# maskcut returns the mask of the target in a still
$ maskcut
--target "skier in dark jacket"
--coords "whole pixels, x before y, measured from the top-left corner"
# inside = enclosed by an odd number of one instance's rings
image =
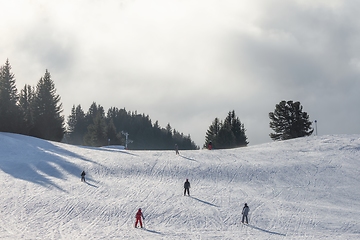
[[[85,182],[85,175],[86,175],[85,171],[82,171],[81,176],[81,182]]]
[[[139,208],[135,216],[136,220],[135,224],[135,228],[137,228],[138,223],[140,223],[140,227],[143,228],[142,219],[145,219],[142,213],[141,208]]]
[[[179,149],[177,144],[175,144],[175,149],[176,155],[179,155]]]
[[[188,180],[187,178],[184,184],[184,196],[186,195],[186,191],[189,197],[190,195],[189,190],[190,186],[190,182]]]
[[[245,204],[242,211],[242,216],[243,214],[242,218],[242,222],[243,224],[245,219],[247,221],[244,223],[248,224],[248,214],[250,210],[246,202]]]

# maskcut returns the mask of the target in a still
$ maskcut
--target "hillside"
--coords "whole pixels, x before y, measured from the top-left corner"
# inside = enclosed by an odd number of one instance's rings
[[[360,229],[360,135],[345,135],[310,137],[229,150],[212,150],[180,151],[180,157],[173,151],[130,151],[114,148],[95,148],[74,146],[8,133],[0,133],[0,239],[7,239],[360,239]],[[145,214],[145,229],[134,229],[134,215],[140,206]],[[246,226],[240,223],[242,206],[246,201],[250,208],[250,224]],[[191,197],[183,196],[183,183],[187,177],[191,183]],[[81,170],[86,170],[86,183],[79,182]]]

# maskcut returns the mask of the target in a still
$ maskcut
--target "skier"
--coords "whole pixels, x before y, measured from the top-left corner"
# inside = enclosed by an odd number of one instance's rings
[[[141,211],[141,208],[139,208],[135,216],[136,219],[135,226],[136,229],[139,222],[141,228],[143,228],[142,219],[146,220],[145,219]]]
[[[184,184],[184,196],[186,195],[186,191],[189,197],[190,195],[189,190],[190,186],[190,182],[188,180],[187,178]]]
[[[247,221],[244,223],[248,224],[248,214],[250,210],[246,202],[245,204],[242,211],[242,216],[243,214],[242,218],[242,222],[243,224],[245,219]]]
[[[208,145],[208,150],[212,150],[212,142],[210,141]]]
[[[81,176],[81,182],[85,182],[85,175],[86,175],[85,171],[82,171]]]
[[[176,143],[175,146],[176,155],[179,155],[178,146]]]

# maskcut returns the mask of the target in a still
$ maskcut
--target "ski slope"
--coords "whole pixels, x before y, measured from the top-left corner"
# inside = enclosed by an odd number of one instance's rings
[[[180,151],[180,156],[173,151],[130,151],[113,147],[95,148],[67,145],[9,133],[0,133],[0,239],[197,239],[360,239],[360,135],[340,135],[302,138],[229,150],[214,150]],[[145,229],[134,229],[135,215],[138,208],[142,208],[145,218]],[[250,225],[240,224],[242,207],[246,201],[250,208]],[[191,183],[190,196],[183,196],[183,183],[187,177]],[[80,182],[80,172],[86,170],[86,183]]]

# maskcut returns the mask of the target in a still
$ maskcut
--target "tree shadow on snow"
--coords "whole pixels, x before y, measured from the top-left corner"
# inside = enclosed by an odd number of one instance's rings
[[[49,141],[45,141],[37,138],[15,134],[2,134],[3,139],[5,140],[3,144],[7,151],[5,154],[6,158],[2,158],[0,161],[0,169],[4,172],[15,178],[41,185],[41,186],[48,187],[53,186],[61,191],[68,192],[54,182],[54,179],[59,179],[66,180],[69,175],[80,177],[80,174],[83,169],[79,166],[66,159],[69,158],[75,158],[98,165],[101,165],[93,161],[59,146],[56,145]]]
[[[211,203],[197,198],[192,196],[190,196],[191,198],[196,200],[202,203],[215,207],[220,207],[216,205]]]
[[[284,234],[276,232],[271,231],[257,227],[253,225],[247,224],[244,225],[247,226],[251,228],[265,232],[271,234],[283,236],[286,236],[286,234]]]
[[[117,149],[102,147],[96,148],[92,147],[91,149],[96,150],[109,152],[116,153],[121,153],[135,156],[139,156],[138,155],[130,152],[127,151],[129,150],[121,149]]]

